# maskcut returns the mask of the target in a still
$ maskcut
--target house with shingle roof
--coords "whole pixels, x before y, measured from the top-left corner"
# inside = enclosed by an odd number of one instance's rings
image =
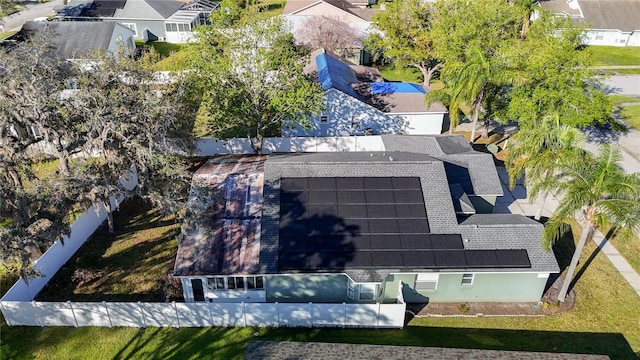
[[[376,68],[352,64],[324,51],[312,53],[312,63],[304,70],[310,73],[315,73],[325,92],[326,105],[324,112],[309,119],[310,127],[298,125],[289,128],[285,126],[282,131],[283,137],[310,136],[333,136],[398,134],[413,135],[440,134],[449,126],[445,121],[446,109],[441,103],[434,103],[429,106],[425,103],[426,90],[420,84],[400,82],[385,82]]]
[[[196,0],[188,2],[169,0],[70,0],[66,6],[57,10],[56,16],[59,20],[68,21],[115,21],[133,30],[135,40],[158,40],[173,43],[182,43],[190,41],[193,37],[193,29],[198,26],[207,23],[207,19],[212,10],[217,7],[220,3],[207,0]]]
[[[128,55],[133,54],[135,47],[132,30],[115,22],[59,22],[55,21],[47,22],[26,21],[20,31],[11,37],[10,40],[23,41],[39,34],[46,36],[48,42],[57,52],[60,57],[67,60],[85,59],[98,51],[107,54],[115,54],[120,51]]]
[[[543,8],[559,16],[567,16],[579,24],[585,24],[588,28],[582,42],[587,45],[628,46],[640,46],[640,0],[546,0],[539,3]]]
[[[366,63],[370,63],[370,54],[363,49],[361,41],[369,35],[371,30],[371,20],[378,10],[366,7],[360,2],[354,2],[343,0],[288,0],[285,5],[282,16],[286,18],[291,25],[291,31],[299,44],[303,42],[299,34],[299,30],[304,27],[309,19],[316,17],[324,17],[338,21],[347,25],[359,36],[359,47],[356,49],[348,49],[357,54],[351,60],[360,64]]]
[[[485,176],[471,166],[475,160],[480,160],[460,136],[438,136],[433,138],[416,136],[413,141],[421,151],[409,152],[409,145],[399,137],[385,137],[385,144],[398,150],[379,152],[301,153],[261,155],[225,155],[212,158],[195,173],[190,196],[189,214],[179,244],[173,276],[181,280],[186,302],[241,302],[389,303],[460,302],[537,302],[541,297],[550,274],[560,272],[553,253],[542,248],[543,225],[521,215],[493,215],[488,208],[476,208],[473,201],[465,202],[465,211],[457,211],[456,202],[462,201],[452,190],[454,184],[468,197],[498,196],[502,193],[495,167],[491,164],[484,169]],[[467,171],[447,169],[447,164],[453,164]]]

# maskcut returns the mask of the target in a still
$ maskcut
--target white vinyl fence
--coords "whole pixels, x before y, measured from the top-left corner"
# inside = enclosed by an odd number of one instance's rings
[[[265,154],[276,152],[286,153],[305,152],[333,152],[356,151],[384,151],[385,149],[381,136],[347,136],[345,137],[305,137],[283,138],[265,138],[263,142],[262,152]],[[249,154],[254,152],[248,139],[244,138],[238,138],[223,140],[211,138],[201,138],[197,140],[197,149],[194,155],[201,156],[212,156],[218,154]]]
[[[116,326],[131,327],[178,327],[241,326],[332,327],[402,328],[404,324],[406,304],[350,304],[280,303],[165,303],[85,302],[41,302],[1,301],[0,305],[7,324],[11,326],[23,325],[30,326],[93,326],[112,327]]]

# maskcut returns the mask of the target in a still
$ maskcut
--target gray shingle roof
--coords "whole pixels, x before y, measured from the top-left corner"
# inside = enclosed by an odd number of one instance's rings
[[[419,177],[423,191],[423,196],[431,233],[439,234],[461,233],[467,249],[526,249],[531,262],[531,268],[527,271],[544,272],[558,272],[558,266],[552,253],[544,250],[541,245],[542,225],[525,217],[518,215],[473,215],[460,225],[456,217],[443,162],[422,154],[383,152],[368,152],[364,153],[317,153],[274,155],[270,156],[265,163],[265,179],[262,233],[260,261],[262,273],[277,273],[279,217],[280,213],[279,196],[280,177]],[[350,270],[351,275],[363,281],[379,281],[374,274],[369,271]],[[509,271],[509,269],[478,269],[478,271]],[[492,162],[486,171],[495,170]],[[495,180],[500,185],[496,173]],[[389,271],[394,269],[380,269]]]
[[[591,29],[617,29],[627,32],[631,32],[635,30],[640,30],[640,1],[636,0],[579,0],[579,4],[583,14],[585,23],[590,24]]]
[[[112,22],[82,22],[78,21],[58,22],[36,22],[28,21],[23,26],[21,32],[23,36],[29,37],[39,33],[49,33],[48,40],[57,50],[59,55],[65,59],[76,59],[85,57],[98,50],[105,52],[109,50],[109,45],[116,23]]]
[[[458,183],[462,185],[466,194],[482,195],[502,195],[503,193],[492,155],[477,152],[468,144],[462,135],[423,135],[417,136],[383,135],[382,139],[386,150],[391,151],[409,152],[428,155],[432,157],[446,162],[445,166],[450,183]]]

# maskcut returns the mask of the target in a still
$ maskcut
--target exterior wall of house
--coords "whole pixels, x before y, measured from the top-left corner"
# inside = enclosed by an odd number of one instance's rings
[[[135,50],[134,34],[132,30],[118,23],[117,22],[109,44],[108,51],[112,53],[116,53],[121,50],[125,52],[126,55],[131,55]]]
[[[443,126],[444,113],[431,113],[427,114],[394,114],[396,115],[404,117],[405,121],[404,132],[408,135],[423,135],[440,134],[444,131]]]
[[[615,29],[592,29],[585,32],[583,39],[583,44],[588,45],[620,46],[628,46],[628,41],[631,34],[627,32],[623,32]]]
[[[395,302],[401,281],[405,303],[441,302],[538,302],[543,294],[549,274],[497,272],[493,273],[474,273],[472,279],[466,278],[466,283],[471,279],[471,284],[463,284],[463,273],[431,273],[431,275],[437,274],[437,282],[434,290],[416,290],[416,284],[417,274],[392,274],[388,276],[385,283],[384,298],[385,303]]]
[[[325,92],[326,100],[326,111],[322,114],[311,119],[312,125],[312,129],[306,129],[298,125],[291,129],[283,129],[283,137],[308,136],[318,136],[322,137],[333,136],[347,136],[371,134],[401,134],[403,126],[404,118],[400,116],[389,115],[382,112],[357,99],[343,93],[335,89],[330,89]],[[326,117],[326,121],[323,121],[324,117]]]
[[[243,286],[234,286],[233,290],[228,287],[227,281],[229,277],[224,277],[224,286],[220,289],[216,289],[214,276],[190,276],[188,277],[180,277],[184,297],[186,303],[206,301],[231,303],[238,302],[266,302],[266,294],[265,287],[267,279],[263,276],[263,288],[259,289],[249,289],[245,280]],[[236,278],[247,278],[247,276],[239,276]],[[195,288],[200,286],[200,289]]]
[[[468,195],[469,199],[472,203],[478,214],[489,214],[493,213],[493,210],[496,202],[497,196],[480,196]]]
[[[354,302],[347,295],[348,284],[349,278],[343,274],[289,274],[287,275],[271,275],[266,282],[266,298],[267,302],[280,302],[284,303],[288,302],[297,303],[303,302],[326,303]]]
[[[134,39],[137,40],[142,40],[146,41],[151,40],[166,39],[164,20],[143,20],[135,19],[115,18],[113,19],[102,19],[105,20],[110,20],[115,21],[125,26],[130,28],[135,31]],[[130,24],[135,24],[135,30],[133,28]]]
[[[627,46],[640,46],[640,30],[636,31],[635,31],[629,35],[629,38],[627,42]]]

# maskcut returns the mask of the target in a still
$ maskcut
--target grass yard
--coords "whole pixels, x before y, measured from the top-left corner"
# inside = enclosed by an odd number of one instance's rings
[[[398,81],[418,83],[422,83],[423,79],[422,74],[419,70],[413,67],[400,67],[393,64],[386,64],[388,65],[381,66],[379,70],[383,78],[388,81]]]
[[[624,121],[640,131],[640,105],[632,105],[624,107],[620,110],[620,114]]]
[[[7,344],[21,356],[32,356],[36,359],[123,359],[127,358],[160,359],[241,359],[248,342],[253,339],[272,340],[339,342],[424,346],[432,346],[510,350],[607,354],[613,359],[636,359],[640,352],[640,300],[604,255],[596,253],[596,246],[590,242],[584,250],[581,265],[586,265],[586,270],[578,267],[580,278],[576,286],[578,296],[575,309],[568,313],[538,318],[414,318],[404,330],[247,328],[149,328],[145,329],[88,327],[78,328],[53,327],[49,328],[27,327],[2,328],[3,345]],[[567,266],[572,245],[570,235],[556,246],[562,269]]]
[[[626,47],[604,46],[590,46],[586,49],[591,52],[594,61],[593,65],[596,66],[640,65],[640,51],[635,47]]]
[[[613,103],[613,104],[617,105],[618,104],[632,102],[640,102],[640,97],[629,96],[621,95],[609,95],[609,97]]]
[[[114,217],[117,234],[109,234],[105,227],[101,227],[58,272],[38,296],[37,301],[165,301],[165,296],[173,300],[182,301],[182,292],[179,284],[168,275],[172,273],[177,248],[176,233],[179,228],[172,217],[163,217],[139,199],[134,199],[124,203]]]

